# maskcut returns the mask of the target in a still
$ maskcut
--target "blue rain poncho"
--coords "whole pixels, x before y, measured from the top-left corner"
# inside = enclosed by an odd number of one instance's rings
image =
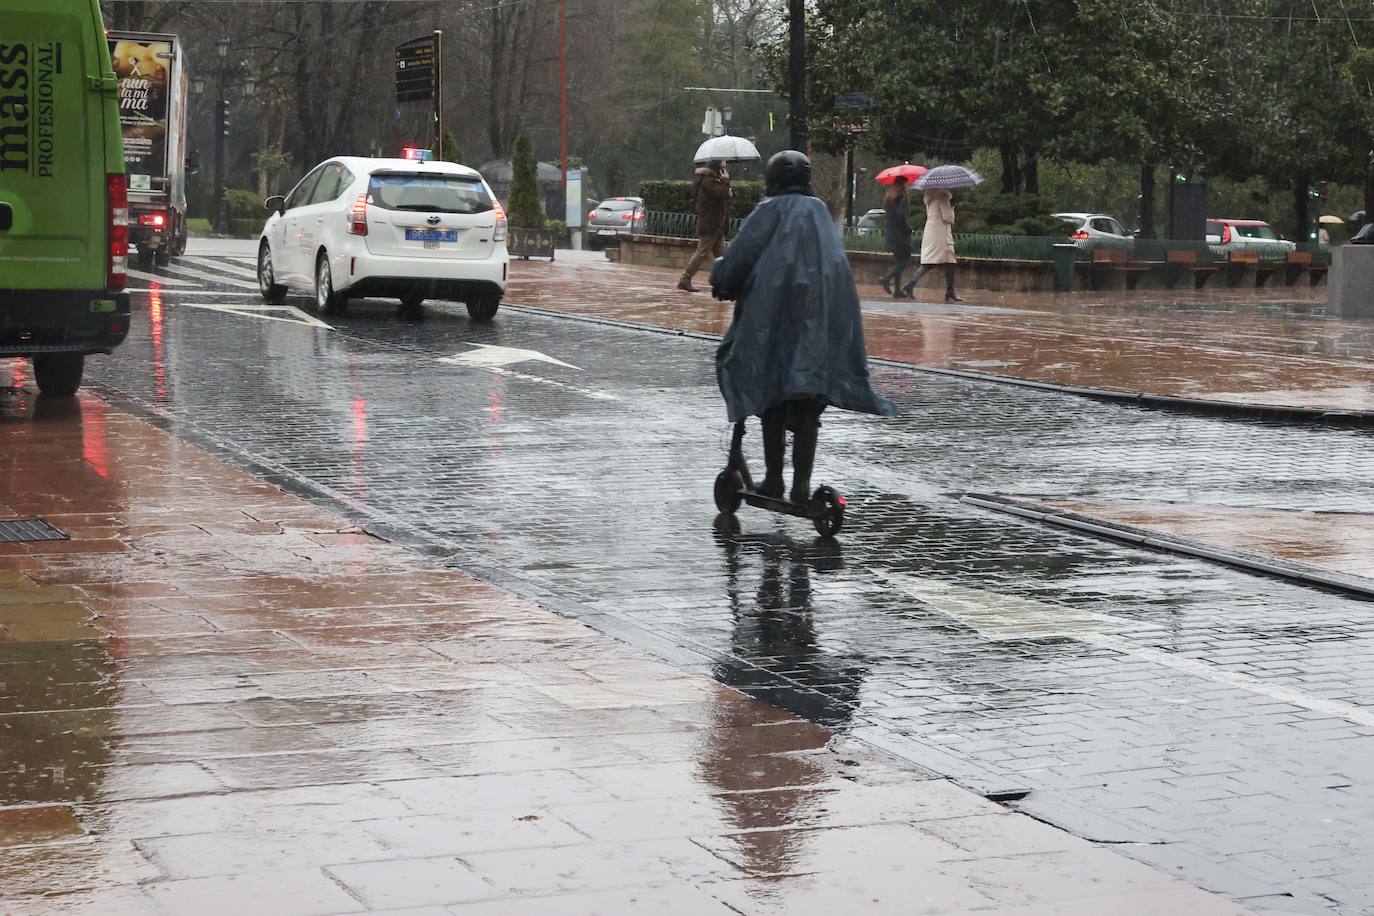
[[[716,353],[717,379],[732,423],[793,399],[815,397],[828,407],[887,416],[896,415],[896,408],[870,386],[859,298],[841,241],[825,205],[798,186],[764,199],[746,220],[711,274],[711,284],[718,297],[736,299],[733,321]]]

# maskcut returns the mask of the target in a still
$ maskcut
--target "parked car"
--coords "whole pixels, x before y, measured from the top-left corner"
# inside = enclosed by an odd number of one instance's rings
[[[406,159],[338,157],[317,165],[288,195],[269,197],[265,206],[273,212],[259,236],[258,277],[261,294],[268,303],[282,303],[290,290],[312,292],[321,312],[341,313],[350,297],[399,297],[405,314],[416,317],[424,299],[463,301],[473,321],[489,321],[496,313],[508,284],[507,219],[487,184],[476,170],[452,163]]]
[[[886,219],[885,209],[877,208],[868,211],[856,221],[854,233],[858,235],[883,235],[885,231]]]
[[[131,299],[125,290],[129,232],[129,205],[116,83],[99,6],[94,0],[5,0],[0,25],[0,357],[30,357],[39,392],[47,396],[72,396],[80,386],[86,354],[110,353],[128,335]]]
[[[587,247],[592,250],[598,250],[609,244],[619,245],[619,236],[644,231],[647,219],[642,199],[637,197],[615,197],[604,200],[588,214],[587,233]]]
[[[1133,244],[1133,238],[1117,219],[1105,214],[1081,212],[1064,212],[1051,215],[1064,222],[1070,229],[1070,237],[1082,248],[1104,247],[1130,248]]]
[[[1296,250],[1296,243],[1285,239],[1265,221],[1250,219],[1209,219],[1206,224],[1206,241],[1229,251],[1254,251],[1265,257],[1281,258],[1291,251]]]

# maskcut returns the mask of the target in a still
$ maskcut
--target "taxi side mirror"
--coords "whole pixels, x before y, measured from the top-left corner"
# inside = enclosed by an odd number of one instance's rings
[[[279,194],[266,198],[264,205],[267,210],[280,214],[284,213],[285,209],[285,198]]]

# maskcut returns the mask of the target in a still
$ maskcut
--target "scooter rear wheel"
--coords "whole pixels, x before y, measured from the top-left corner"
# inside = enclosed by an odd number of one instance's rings
[[[737,471],[731,470],[724,470],[717,476],[714,486],[714,500],[718,511],[727,514],[734,514],[738,509],[742,501],[743,479]]]
[[[813,526],[820,535],[827,538],[835,536],[843,527],[845,512],[845,503],[838,493],[828,486],[822,486],[815,491],[811,499],[812,506],[819,506],[819,511],[812,516]]]

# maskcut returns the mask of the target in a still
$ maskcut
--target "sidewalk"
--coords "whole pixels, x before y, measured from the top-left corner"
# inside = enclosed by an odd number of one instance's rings
[[[959,291],[964,305],[943,305],[941,289],[929,278],[912,304],[894,301],[877,286],[861,285],[870,355],[939,369],[1136,395],[1339,412],[1374,412],[1374,323],[1320,319],[1326,288],[1232,291],[1151,290],[1132,293],[1004,294],[978,290]],[[514,265],[509,302],[610,319],[722,335],[730,320],[731,305],[710,299],[705,272],[696,278],[703,291],[695,296],[675,290],[677,273],[662,269],[605,263],[529,262]]]
[[[1116,854],[1007,810],[931,775],[699,677],[689,676],[586,628],[358,531],[344,520],[275,489],[87,394],[63,407],[0,389],[0,518],[43,516],[72,539],[0,543],[0,913],[330,914],[403,909],[408,913],[1238,913],[1238,908]]]

